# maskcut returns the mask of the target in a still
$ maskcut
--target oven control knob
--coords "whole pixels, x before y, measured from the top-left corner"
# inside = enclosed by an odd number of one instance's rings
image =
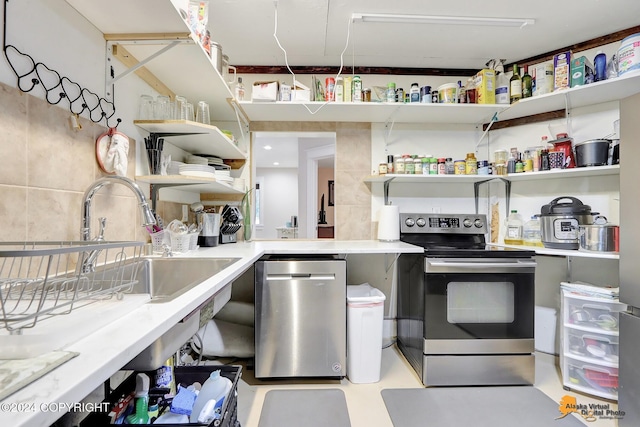
[[[419,218],[416,220],[416,224],[419,226],[417,227],[424,227],[426,224],[426,220],[423,218]]]
[[[477,228],[481,228],[485,225],[484,224],[481,219],[476,219],[474,222],[474,226]]]
[[[413,227],[415,224],[415,220],[412,218],[407,218],[405,221],[406,226],[409,227]]]
[[[473,225],[472,221],[468,218],[465,218],[463,221],[463,223],[464,227],[469,228]]]

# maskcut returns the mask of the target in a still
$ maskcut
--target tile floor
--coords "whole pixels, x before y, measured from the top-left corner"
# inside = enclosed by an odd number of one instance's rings
[[[418,388],[423,387],[416,373],[399,351],[395,345],[383,350],[380,382],[372,384],[352,384],[347,379],[339,380],[307,380],[293,381],[285,380],[268,382],[255,380],[252,376],[252,371],[243,369],[243,377],[238,386],[238,419],[243,427],[258,427],[264,396],[270,390],[276,389],[341,388],[345,394],[352,427],[394,427],[386,409],[380,391],[386,388]],[[612,402],[573,392],[568,392],[562,388],[558,358],[544,353],[536,353],[536,386],[557,403],[565,395],[575,396],[579,404],[599,403],[610,404],[611,410],[617,410],[617,405]],[[581,419],[584,424],[595,427],[616,427],[617,421],[599,418],[590,423]],[[549,426],[554,426],[554,420],[549,420]]]

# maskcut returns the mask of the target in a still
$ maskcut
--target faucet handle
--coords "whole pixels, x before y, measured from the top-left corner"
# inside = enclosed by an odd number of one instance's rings
[[[104,233],[106,226],[107,218],[105,217],[100,217],[99,220],[99,225],[100,227],[98,236],[94,239],[97,241],[104,241]]]

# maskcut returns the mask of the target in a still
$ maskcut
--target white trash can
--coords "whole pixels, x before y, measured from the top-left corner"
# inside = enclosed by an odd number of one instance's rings
[[[382,348],[383,318],[385,295],[378,289],[372,287],[368,283],[347,286],[347,377],[353,383],[374,383],[379,381],[380,377]]]

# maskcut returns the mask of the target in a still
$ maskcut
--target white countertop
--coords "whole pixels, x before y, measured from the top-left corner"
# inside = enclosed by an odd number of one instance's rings
[[[48,427],[67,411],[66,405],[79,402],[179,321],[208,300],[226,285],[232,282],[249,268],[264,254],[309,254],[406,253],[422,253],[424,248],[400,242],[314,240],[276,240],[268,241],[241,242],[210,248],[202,248],[180,256],[189,257],[236,257],[241,259],[194,288],[168,302],[144,304],[73,344],[64,347],[65,351],[76,352],[80,354],[44,376],[21,389],[0,402],[0,426]]]

